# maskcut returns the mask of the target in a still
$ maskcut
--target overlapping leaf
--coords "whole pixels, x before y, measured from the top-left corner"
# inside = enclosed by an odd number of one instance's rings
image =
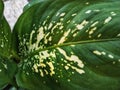
[[[8,24],[3,15],[3,5],[2,0],[0,0],[0,89],[4,87],[5,85],[10,84],[14,84],[13,78],[15,73],[16,67],[15,63],[10,60],[11,54],[11,50],[10,52],[11,48],[11,33],[10,28]]]
[[[113,0],[100,1],[96,1],[84,0],[86,1],[78,0],[49,0],[41,3],[37,3],[24,12],[22,16],[19,19],[15,26],[13,33],[13,46],[14,52],[19,54],[22,59],[19,66],[19,71],[17,75],[17,82],[19,86],[29,89],[34,89],[39,90],[40,88],[43,90],[67,90],[65,89],[72,90],[74,89],[79,90],[119,90],[120,80],[119,76],[120,74],[119,67],[120,69],[120,24],[120,7],[119,9],[120,4],[120,0],[113,1]]]

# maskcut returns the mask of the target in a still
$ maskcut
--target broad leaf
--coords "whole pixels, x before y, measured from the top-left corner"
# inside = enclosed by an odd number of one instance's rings
[[[29,90],[40,90],[38,89],[45,90],[86,90],[119,90],[120,80],[120,70],[119,72],[120,64],[120,19],[120,0],[102,0],[98,1],[88,0],[50,0],[35,4],[26,10],[19,19],[14,28],[13,33],[13,45],[14,53],[18,54],[20,58],[21,56],[21,61],[19,65],[19,70],[16,76],[18,85],[25,88]]]
[[[1,0],[0,1],[0,17],[1,15],[0,20],[0,89],[4,87],[5,85],[10,84],[14,85],[14,81],[13,81],[16,69],[16,65],[11,59],[10,61],[11,53],[11,33],[10,28],[7,22],[3,16],[2,12],[3,13],[2,7],[3,3],[1,6]]]

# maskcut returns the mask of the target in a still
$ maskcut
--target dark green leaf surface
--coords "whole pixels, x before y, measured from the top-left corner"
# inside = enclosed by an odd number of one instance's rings
[[[24,11],[31,7],[32,6],[38,3],[41,3],[45,1],[46,0],[30,0],[30,2],[24,7]]]
[[[7,85],[9,84],[14,85],[15,85],[15,82],[13,77],[14,77],[16,69],[16,64],[10,60],[2,57],[0,57],[0,89],[1,90],[1,88],[3,88]]]
[[[3,14],[3,6],[4,8],[2,0],[0,0],[0,20],[1,18]],[[0,22],[1,22],[2,21],[0,21]]]
[[[4,87],[5,85],[10,84],[14,84],[13,78],[16,70],[16,64],[10,60],[11,54],[10,55],[11,51],[11,33],[10,28],[7,22],[3,16],[3,7],[2,7],[3,5],[2,0],[0,0],[0,89]]]
[[[16,76],[18,85],[22,87],[26,88],[30,90],[40,90],[38,89],[45,90],[86,90],[120,90],[120,69],[119,71],[120,65],[120,6],[120,0],[99,0],[101,1],[93,0],[83,0],[85,1],[79,0],[49,0],[41,3],[34,4],[34,5],[27,9],[19,19],[15,26],[13,33],[13,45],[14,53],[18,54],[21,59],[22,59],[19,65],[19,71]]]
[[[8,57],[9,59],[10,55],[11,43],[11,33],[10,28],[7,22],[4,17],[1,19],[0,30],[0,55],[4,57]]]

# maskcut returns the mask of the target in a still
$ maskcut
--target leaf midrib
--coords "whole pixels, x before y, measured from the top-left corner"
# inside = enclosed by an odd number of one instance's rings
[[[30,52],[27,56],[25,56],[26,59],[29,55],[30,57],[39,53],[39,52],[51,49],[59,47],[68,46],[73,45],[82,44],[95,43],[103,42],[112,41],[120,41],[120,38],[113,38],[111,39],[101,39],[91,40],[79,41],[75,42],[71,42],[59,44],[56,45],[56,44],[52,46],[41,49],[35,50],[34,52]]]

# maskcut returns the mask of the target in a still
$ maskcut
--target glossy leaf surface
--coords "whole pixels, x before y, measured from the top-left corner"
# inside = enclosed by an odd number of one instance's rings
[[[24,7],[24,12],[26,10],[32,6],[38,3],[41,3],[45,1],[46,0],[30,0],[28,4]]]
[[[19,19],[15,26],[13,33],[13,48],[15,53],[18,54],[21,59],[19,66],[19,71],[17,74],[17,82],[19,86],[32,90],[36,89],[37,90],[41,89],[44,90],[74,90],[72,89],[81,90],[119,90],[120,80],[120,69],[119,71],[120,65],[120,24],[120,0],[99,0],[101,1],[91,0],[50,0],[35,4],[33,6],[27,9]]]

